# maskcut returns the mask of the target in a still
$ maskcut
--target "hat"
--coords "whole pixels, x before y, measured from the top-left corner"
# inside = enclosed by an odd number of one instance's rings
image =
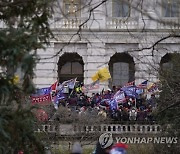
[[[110,151],[110,154],[127,154],[126,148],[127,150],[128,146],[125,144],[121,143],[118,143],[114,145]]]
[[[73,145],[72,150],[72,154],[82,154],[82,148],[79,142],[75,142]]]

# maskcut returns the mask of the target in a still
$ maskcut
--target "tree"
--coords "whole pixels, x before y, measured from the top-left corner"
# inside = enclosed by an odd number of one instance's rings
[[[30,107],[27,106],[28,102],[27,97],[29,94],[33,92],[34,88],[32,81],[34,75],[33,70],[38,60],[37,49],[42,48],[44,44],[47,44],[49,39],[52,35],[49,25],[48,21],[52,14],[52,0],[6,0],[0,2],[0,21],[3,27],[0,31],[0,65],[1,69],[0,78],[0,136],[1,134],[0,143],[0,153],[7,153],[16,152],[20,150],[24,151],[26,153],[32,153],[35,151],[43,151],[43,147],[37,139],[34,133],[34,128],[33,130],[35,120]],[[21,73],[21,76],[17,76],[17,72],[19,69]],[[15,78],[20,78],[19,79],[19,83],[17,83],[17,79],[15,83]]]
[[[158,108],[157,117],[164,130],[162,135],[173,137],[178,137],[179,139],[180,133],[180,123],[179,125],[180,117],[179,111],[180,107],[180,88],[179,90],[180,84],[180,66],[179,61],[180,57],[179,53],[173,53],[175,54],[170,54],[166,60],[167,64],[165,68],[165,66],[163,67],[162,65],[160,72],[160,79],[162,87],[161,86],[162,93],[161,91],[160,96],[158,102]],[[179,140],[178,143],[173,145],[161,145],[160,147],[156,146],[155,147],[156,152],[160,153],[164,153],[167,151],[173,153],[178,153],[179,151],[179,146],[178,148]]]

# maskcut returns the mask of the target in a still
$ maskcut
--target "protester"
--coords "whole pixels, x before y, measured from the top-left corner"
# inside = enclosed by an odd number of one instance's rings
[[[112,149],[110,150],[109,154],[127,154],[127,150],[128,146],[126,144],[120,143],[115,143],[117,144],[113,145]]]
[[[80,143],[79,142],[75,142],[73,145],[71,154],[82,154],[82,148]]]
[[[154,94],[152,94],[150,100],[145,100],[146,97],[143,95],[146,93],[139,93],[144,90],[140,89],[137,94],[136,91],[137,87],[133,86],[122,87],[118,86],[113,86],[112,90],[108,89],[104,91],[104,89],[99,93],[92,93],[92,97],[89,97],[81,90],[83,85],[79,83],[75,85],[76,80],[68,80],[59,85],[57,89],[52,90],[52,86],[50,87],[39,89],[39,97],[36,93],[36,95],[32,95],[31,100],[32,98],[32,104],[39,104],[44,102],[42,101],[50,101],[51,97],[55,98],[51,100],[54,104],[55,110],[57,110],[63,106],[69,108],[73,113],[75,112],[82,116],[92,113],[103,118],[104,120],[109,118],[115,121],[127,121],[131,120],[135,121],[136,120],[143,121],[147,120],[148,121],[155,121],[152,113],[157,106],[157,100]],[[63,93],[63,87],[65,84],[69,84],[69,93]],[[68,88],[68,86],[65,87]],[[90,89],[93,87],[89,88]]]

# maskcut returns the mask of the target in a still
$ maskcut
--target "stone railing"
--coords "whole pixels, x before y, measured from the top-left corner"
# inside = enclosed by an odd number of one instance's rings
[[[137,125],[139,124],[129,125],[111,124],[92,125],[86,126],[85,124],[84,126],[78,125],[64,124],[52,125],[48,124],[44,124],[36,131],[38,132],[55,133],[58,135],[73,135],[81,133],[85,133],[89,134],[94,133],[101,133],[110,132],[113,134],[152,134],[157,134],[161,132],[161,126],[156,124],[152,125]]]
[[[106,23],[107,30],[108,29],[138,29],[139,23],[138,24],[138,19],[128,18],[107,18]]]
[[[51,28],[59,29],[57,28],[64,29],[78,29],[81,24],[82,24],[81,28],[83,29],[87,28],[87,24],[85,23],[86,19],[82,18],[63,18],[61,19],[55,19],[54,23],[51,25]]]
[[[174,29],[172,30],[176,29],[180,29],[180,19],[178,18],[164,18],[159,22],[157,24],[157,28],[160,29]]]

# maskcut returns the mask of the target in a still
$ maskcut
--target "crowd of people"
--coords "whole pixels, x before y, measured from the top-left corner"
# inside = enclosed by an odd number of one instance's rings
[[[67,96],[63,99],[59,100],[56,108],[60,108],[62,106],[67,107],[72,111],[74,111],[80,115],[83,114],[90,114],[92,113],[105,119],[108,118],[112,119],[116,121],[154,121],[155,119],[153,115],[153,111],[156,109],[157,105],[157,100],[154,94],[151,94],[151,97],[148,99],[145,98],[145,95],[141,94],[137,97],[139,98],[134,98],[126,96],[124,100],[123,101],[118,103],[116,108],[112,109],[109,103],[109,101],[115,94],[115,93],[120,89],[114,86],[112,89],[108,89],[99,93],[92,93],[92,96],[88,96],[84,94],[80,89],[76,90],[76,89],[69,94],[64,94]]]

